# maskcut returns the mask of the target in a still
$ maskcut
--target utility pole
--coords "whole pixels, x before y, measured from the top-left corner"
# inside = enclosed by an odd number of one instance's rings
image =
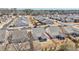
[[[8,31],[7,30],[6,35],[4,44],[5,48],[6,51],[8,44],[10,44],[12,39],[12,34]]]
[[[27,33],[29,38],[28,39],[28,40],[30,44],[30,51],[33,51],[34,50],[33,43],[33,39],[31,31],[30,31]]]

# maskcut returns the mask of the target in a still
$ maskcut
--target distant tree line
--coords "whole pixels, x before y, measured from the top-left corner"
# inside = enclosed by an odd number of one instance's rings
[[[49,14],[57,14],[55,13],[62,14],[79,14],[79,10],[52,10],[54,9],[50,10],[39,10],[27,9],[23,9],[11,8],[12,9],[4,8],[0,8],[0,15],[5,14],[12,14],[13,12],[14,15],[21,14],[25,14],[30,15],[30,14],[34,15],[38,15]]]

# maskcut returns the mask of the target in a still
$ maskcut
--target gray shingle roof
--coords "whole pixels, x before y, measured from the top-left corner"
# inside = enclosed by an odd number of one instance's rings
[[[44,20],[43,23],[50,24],[52,24],[52,21],[50,20]]]
[[[4,42],[6,34],[6,30],[0,30],[0,42]]]
[[[17,27],[24,26],[28,26],[29,23],[28,22],[27,18],[23,17],[19,17],[15,23],[13,24]]]
[[[69,33],[73,33],[74,32],[73,28],[69,26],[70,27],[64,27],[64,30]]]
[[[27,31],[28,30],[13,30],[15,31],[11,31],[12,35],[12,42],[23,42],[27,40],[28,40]]]
[[[32,34],[34,38],[34,39],[38,39],[39,36],[42,36],[45,31],[44,28],[32,28]]]
[[[49,27],[50,33],[51,31],[50,35],[55,36],[55,35],[59,35],[61,33],[59,33],[61,29],[60,28],[56,26],[51,26],[53,27]]]

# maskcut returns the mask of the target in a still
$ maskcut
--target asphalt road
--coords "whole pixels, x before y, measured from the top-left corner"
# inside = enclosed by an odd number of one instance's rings
[[[13,18],[10,22],[5,25],[4,25],[2,29],[4,30],[5,28],[6,30],[9,25],[10,24],[14,21]]]

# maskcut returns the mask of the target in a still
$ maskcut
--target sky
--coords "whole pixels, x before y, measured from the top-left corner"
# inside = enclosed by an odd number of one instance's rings
[[[0,0],[0,8],[79,8],[79,0]]]

